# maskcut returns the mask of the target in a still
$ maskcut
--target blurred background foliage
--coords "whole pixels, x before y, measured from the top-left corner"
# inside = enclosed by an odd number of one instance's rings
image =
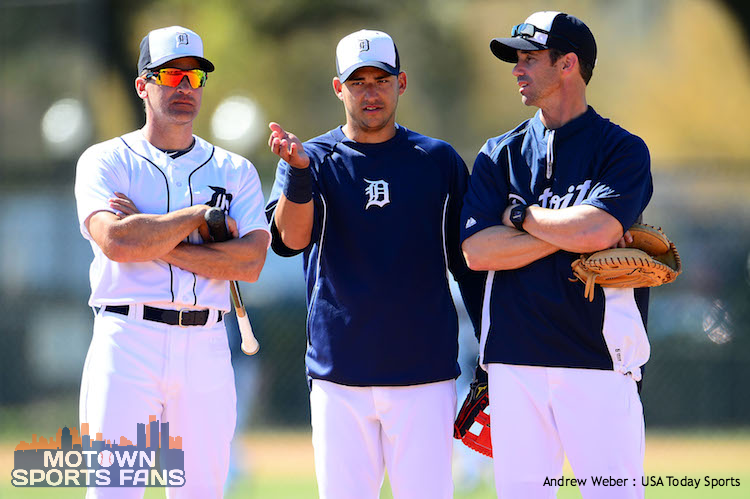
[[[92,127],[83,145],[114,136],[143,123],[142,108],[132,89],[139,42],[148,30],[175,23],[192,28],[204,37],[206,53],[219,68],[211,76],[195,131],[215,142],[209,125],[214,111],[227,96],[241,95],[261,104],[262,117],[279,121],[305,139],[340,124],[344,115],[329,83],[335,72],[333,52],[338,39],[357,28],[366,27],[387,30],[397,42],[410,83],[399,108],[399,120],[407,126],[450,141],[469,162],[483,140],[517,124],[530,114],[518,101],[511,66],[494,59],[487,48],[490,37],[507,35],[510,26],[535,10],[554,8],[575,13],[586,21],[598,38],[599,59],[588,95],[596,110],[642,136],[651,148],[656,168],[667,168],[684,161],[743,161],[750,158],[750,146],[738,113],[750,107],[750,63],[739,14],[728,7],[733,3],[704,0],[573,0],[520,2],[476,0],[360,0],[356,2],[340,0],[218,0],[211,2],[188,0],[133,1],[61,0],[4,1],[2,9],[3,47],[2,158],[27,164],[23,171],[43,169],[49,156],[37,129],[42,116],[55,101],[69,95],[84,101]],[[251,156],[264,177],[270,175],[275,163],[260,139],[234,147]],[[60,180],[69,174],[61,167]]]
[[[749,250],[750,246],[750,142],[745,114],[750,110],[750,59],[748,55],[749,6],[747,0],[399,0],[153,0],[0,0],[0,232],[0,393],[0,433],[15,431],[45,414],[50,400],[61,400],[64,413],[75,424],[78,383],[91,332],[91,315],[86,306],[90,249],[78,232],[72,188],[77,157],[87,146],[142,126],[144,110],[133,89],[139,42],[150,29],[177,24],[196,30],[203,38],[206,54],[218,67],[209,79],[195,133],[250,158],[257,167],[267,193],[272,183],[276,160],[266,147],[268,121],[276,121],[306,140],[343,123],[343,108],[331,90],[336,42],[344,35],[362,28],[383,29],[395,38],[409,85],[400,102],[398,119],[404,126],[451,142],[469,165],[485,140],[515,126],[535,111],[521,105],[511,66],[495,59],[487,48],[492,37],[509,35],[510,27],[537,10],[565,10],[583,19],[596,35],[600,56],[588,92],[589,103],[601,114],[644,138],[652,153],[656,192],[645,221],[664,227],[684,255],[685,272],[675,284],[653,290],[649,329],[653,347],[643,392],[649,426],[749,426],[750,406],[743,380],[750,378]],[[270,256],[259,283],[242,286],[262,347],[257,358],[235,357],[244,414],[258,425],[306,426],[308,414],[304,368],[304,295],[300,261]],[[462,329],[463,362],[470,365],[476,348],[470,330]]]

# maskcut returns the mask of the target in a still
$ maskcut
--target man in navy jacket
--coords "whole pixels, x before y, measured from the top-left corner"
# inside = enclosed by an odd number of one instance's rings
[[[579,254],[601,250],[631,240],[627,229],[639,219],[652,194],[649,152],[642,140],[598,115],[586,102],[586,89],[596,61],[596,44],[590,29],[576,17],[557,12],[537,12],[512,29],[511,38],[495,38],[489,47],[497,58],[512,63],[523,104],[540,108],[534,117],[502,135],[488,140],[476,158],[462,212],[462,248],[470,269],[488,270],[481,321],[480,361],[488,370],[492,441],[498,497],[554,498],[557,484],[548,479],[561,476],[566,454],[577,478],[589,478],[581,490],[584,497],[642,497],[644,430],[642,406],[636,385],[651,348],[645,331],[648,289],[597,288],[593,303],[584,297],[583,284],[572,281],[571,263]],[[626,486],[606,487],[593,485],[592,477],[625,479]]]

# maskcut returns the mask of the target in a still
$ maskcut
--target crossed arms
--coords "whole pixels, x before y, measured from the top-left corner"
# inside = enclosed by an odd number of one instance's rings
[[[510,221],[510,206],[506,208],[502,218],[503,224],[487,228],[467,238],[462,245],[462,251],[469,267],[474,270],[508,270],[520,268],[561,250],[577,253],[585,253],[597,251],[614,246],[623,246],[627,242],[633,242],[628,232],[623,235],[623,227],[615,217],[596,207],[587,205],[578,205],[562,209],[556,210],[532,206],[528,207],[524,227],[526,233],[517,230]]]
[[[235,239],[220,243],[191,244],[183,241],[197,228],[203,239],[209,241],[208,228],[204,219],[205,213],[210,207],[206,205],[196,205],[162,215],[140,213],[131,200],[123,194],[116,193],[109,201],[110,206],[116,213],[108,211],[98,211],[89,216],[85,223],[92,238],[110,260],[121,262],[138,262],[160,260],[210,279],[256,281],[264,264],[270,235],[262,230],[252,231],[241,238],[236,238],[238,234],[236,222],[227,216],[228,227]]]

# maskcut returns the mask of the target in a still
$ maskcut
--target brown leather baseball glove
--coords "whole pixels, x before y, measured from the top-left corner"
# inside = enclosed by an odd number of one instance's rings
[[[577,279],[585,284],[585,297],[593,302],[595,283],[605,287],[627,287],[631,288],[652,287],[673,282],[682,271],[680,258],[675,246],[659,228],[645,224],[636,224],[629,229],[634,241],[625,248],[615,248],[582,255],[572,263],[572,270]],[[569,279],[575,283],[576,279]]]

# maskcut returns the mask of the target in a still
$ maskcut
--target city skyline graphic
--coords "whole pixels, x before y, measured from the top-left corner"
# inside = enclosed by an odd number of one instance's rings
[[[138,486],[134,477],[144,477],[143,473],[151,475],[155,472],[174,477],[173,472],[177,471],[179,476],[184,477],[184,457],[182,437],[170,435],[169,422],[160,422],[155,415],[150,415],[148,423],[136,423],[135,443],[123,434],[107,440],[100,430],[93,438],[89,433],[89,423],[81,423],[80,432],[77,427],[59,427],[54,436],[47,438],[38,434],[32,434],[31,442],[20,441],[14,452],[14,478],[18,470],[21,485],[26,487],[23,477],[41,473],[47,478],[34,483],[29,481],[31,486],[57,486],[56,482],[47,484],[65,470],[76,470],[76,476],[84,476],[89,485],[93,473],[100,479],[95,486]],[[158,482],[150,480],[140,486],[159,486]],[[65,486],[83,486],[75,481],[69,483],[66,475]]]
[[[132,441],[121,434],[119,444],[113,443],[111,439],[104,440],[102,432],[97,432],[92,440],[89,432],[89,423],[81,423],[80,436],[77,427],[59,427],[55,435],[57,438],[47,438],[37,434],[32,434],[32,443],[21,440],[14,449],[15,451],[38,450],[94,450],[94,446],[108,449],[132,446]],[[144,441],[151,444],[152,427],[158,443],[157,447],[162,448],[163,444],[159,429],[160,423],[162,428],[161,434],[167,437],[169,449],[182,449],[182,436],[169,436],[169,422],[161,423],[156,419],[156,415],[150,415],[148,426],[144,423],[137,423],[137,436],[141,435],[143,429],[145,429]],[[150,444],[144,448],[152,448]],[[84,448],[84,443],[89,446]],[[100,446],[98,442],[104,442]],[[140,449],[144,447],[136,445]]]

